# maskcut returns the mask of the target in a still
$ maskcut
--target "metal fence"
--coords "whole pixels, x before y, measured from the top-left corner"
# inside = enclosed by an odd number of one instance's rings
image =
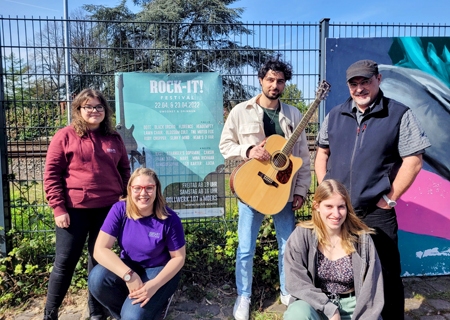
[[[2,189],[3,210],[0,209],[0,227],[22,233],[48,233],[54,230],[53,216],[46,204],[43,189],[43,168],[47,145],[56,130],[66,125],[70,119],[67,113],[72,95],[87,87],[96,87],[105,94],[113,107],[115,94],[114,73],[135,71],[166,73],[183,73],[220,71],[224,85],[224,110],[230,109],[234,104],[247,99],[259,91],[257,68],[270,55],[279,54],[293,65],[294,74],[291,81],[302,93],[302,100],[308,105],[315,97],[315,89],[324,71],[324,56],[320,54],[326,37],[446,36],[450,31],[450,26],[434,25],[364,24],[330,24],[327,18],[317,23],[307,24],[277,23],[267,24],[255,23],[232,26],[221,24],[191,24],[159,22],[104,21],[20,18],[0,17],[0,103],[1,107],[0,120],[0,142]],[[234,219],[233,211],[237,200],[229,193],[226,200],[226,213],[223,218],[195,219],[185,223],[224,223]],[[313,138],[318,126],[319,118],[315,118],[308,129]],[[6,246],[3,241],[1,251],[5,252]],[[5,237],[4,231],[0,231],[0,236]],[[310,155],[314,158],[314,146]],[[301,214],[309,215],[307,210]]]

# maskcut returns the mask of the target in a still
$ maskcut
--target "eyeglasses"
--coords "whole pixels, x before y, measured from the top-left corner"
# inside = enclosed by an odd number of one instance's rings
[[[369,86],[372,82],[373,78],[369,78],[371,79],[366,79],[359,82],[348,82],[348,86],[353,89],[356,89],[360,84],[362,87],[366,87]]]
[[[154,192],[154,191],[156,187],[153,183],[152,185],[143,186],[137,185],[131,186],[131,189],[133,193],[137,194],[141,193],[142,190],[145,190],[146,193],[150,193]]]
[[[87,105],[79,108],[83,108],[86,112],[90,113],[93,112],[94,108],[97,112],[103,112],[104,110],[104,106],[100,105],[94,106]]]

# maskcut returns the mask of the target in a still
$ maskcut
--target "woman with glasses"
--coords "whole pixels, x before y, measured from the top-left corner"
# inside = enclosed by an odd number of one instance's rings
[[[89,288],[92,293],[109,311],[115,319],[123,319],[144,320],[159,319],[164,305],[176,290],[180,277],[180,271],[185,261],[185,241],[183,228],[180,219],[176,213],[166,206],[166,202],[162,194],[161,185],[156,173],[152,170],[147,168],[139,168],[132,174],[127,187],[127,196],[113,206],[105,220],[95,244],[94,255],[99,264],[89,274]],[[120,258],[112,249],[117,239],[120,250]]]
[[[48,203],[53,210],[56,227],[56,252],[54,265],[49,280],[47,298],[44,314],[44,319],[58,319],[58,311],[70,285],[75,268],[82,253],[87,238],[88,240],[88,273],[96,264],[93,255],[94,244],[101,226],[112,205],[122,196],[126,194],[126,186],[130,176],[130,166],[125,146],[121,137],[113,128],[111,118],[112,112],[105,98],[99,91],[91,89],[85,89],[77,95],[72,103],[72,124],[56,132],[50,143],[46,158],[44,178],[44,186]],[[90,319],[97,320],[106,319],[105,311],[101,304],[89,294],[88,302],[90,311]]]
[[[315,193],[312,208],[312,220],[301,222],[293,232],[287,241],[284,258],[286,271],[286,289],[292,298],[284,316],[284,320],[300,320],[304,319],[315,320],[345,320],[356,319],[375,320],[380,319],[380,314],[384,304],[382,271],[380,262],[372,240],[370,236],[374,231],[365,225],[355,214],[346,188],[336,180],[324,180],[318,187]]]

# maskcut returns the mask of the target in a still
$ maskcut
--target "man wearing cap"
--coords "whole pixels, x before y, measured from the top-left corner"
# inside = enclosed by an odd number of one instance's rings
[[[319,183],[325,179],[335,179],[341,181],[349,191],[356,213],[368,226],[374,228],[376,232],[373,238],[383,269],[385,305],[382,314],[384,320],[393,320],[404,319],[404,299],[397,231],[398,227],[394,206],[402,194],[410,187],[422,166],[422,155],[430,143],[411,110],[406,106],[392,99],[386,98],[380,88],[382,76],[378,71],[378,64],[371,60],[359,60],[347,69],[346,76],[350,97],[347,101],[333,108],[325,118],[317,139],[318,148],[315,163],[315,171]]]

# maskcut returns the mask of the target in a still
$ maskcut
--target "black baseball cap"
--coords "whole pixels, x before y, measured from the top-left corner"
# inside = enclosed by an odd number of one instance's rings
[[[349,66],[346,72],[346,76],[347,82],[351,79],[355,77],[359,77],[370,78],[374,75],[378,75],[378,65],[375,61],[369,60],[361,60],[356,62]]]

